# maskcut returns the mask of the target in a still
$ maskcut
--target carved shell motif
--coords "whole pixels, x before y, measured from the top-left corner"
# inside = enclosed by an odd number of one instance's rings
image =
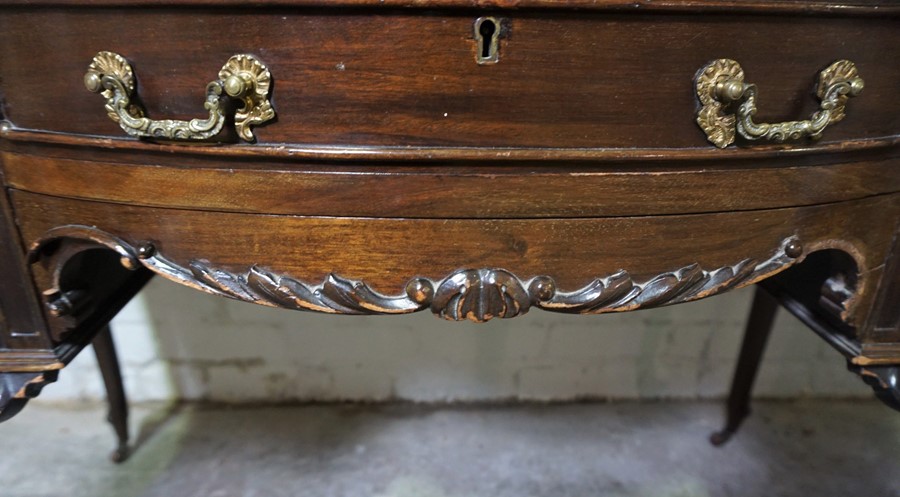
[[[738,81],[743,81],[744,75],[742,68],[736,61],[728,59],[719,59],[704,67],[698,74],[696,78],[696,91],[702,107],[697,116],[696,121],[705,133],[709,141],[718,147],[723,148],[734,142],[736,133],[736,118],[733,113],[723,113],[723,105],[716,97],[716,85],[729,80]]]
[[[221,81],[227,80],[230,76],[239,75],[248,78],[253,82],[251,91],[242,98],[244,104],[243,108],[237,110],[235,114],[235,127],[242,139],[253,142],[254,138],[251,127],[268,121],[274,118],[275,114],[270,102],[267,98],[271,83],[271,75],[268,69],[257,59],[248,55],[240,54],[230,58],[219,72],[218,76]]]
[[[130,103],[130,98],[135,90],[135,77],[131,66],[121,55],[107,51],[101,51],[93,59],[84,78],[86,87],[92,91],[98,91],[102,88],[101,94],[107,101],[105,108],[110,119],[118,123],[120,119],[116,106],[117,102],[115,98],[115,87],[103,82],[103,78],[108,77],[120,83],[125,94],[119,96],[127,107],[126,111],[131,115],[138,118],[143,116],[143,111],[138,107]]]
[[[802,254],[802,247],[794,237],[787,238],[769,259],[760,262],[747,258],[733,265],[706,271],[695,263],[638,282],[625,270],[596,279],[583,288],[570,292],[559,291],[550,276],[537,276],[526,282],[504,269],[466,269],[457,271],[439,281],[415,277],[406,285],[405,292],[394,296],[380,294],[364,283],[330,274],[317,286],[255,266],[242,273],[217,268],[207,261],[193,260],[185,268],[159,254],[151,244],[141,244],[137,249],[117,237],[89,226],[67,226],[51,230],[32,247],[28,257],[31,262],[37,261],[45,247],[52,247],[51,242],[65,238],[87,241],[108,247],[119,254],[124,266],[133,269],[143,266],[169,279],[210,293],[268,306],[339,314],[398,314],[416,312],[429,307],[435,315],[450,320],[483,322],[495,318],[510,318],[525,314],[532,306],[554,312],[595,314],[661,306],[703,298],[735,287],[749,284],[780,271],[795,263]]]
[[[446,319],[459,321],[465,319],[481,323],[495,317],[509,318],[524,314],[530,306],[529,295],[518,278],[503,269],[460,270],[444,280],[437,289],[430,309],[437,315]]]
[[[834,84],[841,81],[849,81],[858,77],[858,70],[853,62],[846,60],[839,60],[820,72],[816,92],[817,96],[821,99],[825,99],[828,88]],[[837,102],[831,112],[830,124],[842,120],[845,116],[845,105],[848,99],[848,95],[844,94],[837,97]]]

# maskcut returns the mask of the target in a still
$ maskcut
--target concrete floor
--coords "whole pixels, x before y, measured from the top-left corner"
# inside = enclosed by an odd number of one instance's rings
[[[720,424],[720,404],[688,402],[467,407],[377,406],[321,406],[265,408],[235,408],[142,406],[132,411],[140,446],[129,461],[117,467],[105,459],[114,442],[100,406],[64,409],[35,404],[1,426],[0,493],[3,497],[208,497],[255,496],[449,497],[628,496],[657,497],[900,496],[900,415],[870,401],[807,401],[799,402],[760,402],[739,435],[724,448],[711,448],[706,436]]]

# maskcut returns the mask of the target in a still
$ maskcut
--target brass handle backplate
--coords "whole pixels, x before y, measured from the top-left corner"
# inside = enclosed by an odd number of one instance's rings
[[[102,51],[95,56],[84,77],[84,83],[88,90],[101,93],[106,99],[105,107],[110,118],[119,124],[124,131],[132,136],[188,140],[203,140],[218,135],[225,122],[223,94],[243,102],[243,107],[236,110],[234,120],[236,130],[242,139],[249,142],[255,139],[251,127],[275,118],[275,113],[268,98],[272,75],[264,64],[251,55],[241,54],[231,57],[218,73],[218,78],[207,85],[205,107],[209,112],[209,116],[188,121],[174,120],[153,120],[146,117],[144,110],[134,103],[135,79],[132,68],[125,58],[113,52]]]
[[[756,103],[758,91],[756,85],[744,82],[744,72],[738,63],[729,59],[719,59],[710,63],[699,72],[696,82],[696,91],[702,106],[695,120],[706,134],[709,141],[722,149],[734,142],[737,133],[746,140],[765,140],[779,142],[796,139],[807,136],[813,139],[819,139],[825,127],[844,118],[846,99],[858,95],[865,85],[852,62],[845,60],[837,61],[819,73],[816,94],[821,101],[819,109],[807,120],[776,123],[755,123],[753,117],[757,111]]]

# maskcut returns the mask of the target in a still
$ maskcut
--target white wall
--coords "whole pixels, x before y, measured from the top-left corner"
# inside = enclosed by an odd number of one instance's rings
[[[597,316],[566,316],[535,310],[522,317],[481,324],[445,322],[426,311],[415,315],[384,317],[331,316],[271,309],[202,294],[158,278],[114,320],[114,330],[130,398],[138,402],[175,397],[221,401],[367,400],[472,401],[515,399],[559,400],[586,397],[633,399],[638,398],[721,398],[727,391],[753,289],[748,288],[699,302],[645,311]],[[755,391],[761,396],[869,396],[871,391],[846,369],[842,357],[784,311],[780,314]],[[103,390],[92,352],[87,349],[61,373],[59,382],[46,388],[39,399],[44,402],[103,399]]]

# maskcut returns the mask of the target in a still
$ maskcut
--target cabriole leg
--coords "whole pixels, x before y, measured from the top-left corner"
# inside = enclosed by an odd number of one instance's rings
[[[106,389],[109,409],[107,418],[115,430],[118,440],[118,446],[111,455],[112,462],[121,463],[129,456],[128,439],[128,406],[119,364],[110,329],[108,325],[103,327],[93,340],[93,346]]]
[[[737,430],[743,421],[750,413],[750,398],[753,386],[774,321],[778,307],[777,301],[762,288],[757,285],[744,335],[740,353],[727,403],[727,416],[725,427],[721,430],[712,434],[709,439],[713,445],[719,446],[727,442]]]

